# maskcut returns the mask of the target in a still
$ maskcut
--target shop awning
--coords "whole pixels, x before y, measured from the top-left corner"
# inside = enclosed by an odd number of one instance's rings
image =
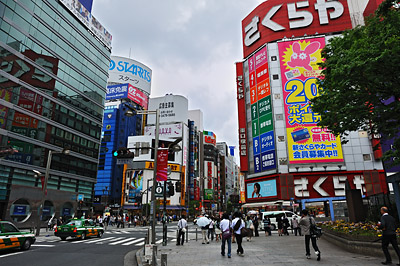
[[[252,208],[261,207],[275,205],[275,202],[259,202],[255,203],[247,203],[242,205],[243,208]]]

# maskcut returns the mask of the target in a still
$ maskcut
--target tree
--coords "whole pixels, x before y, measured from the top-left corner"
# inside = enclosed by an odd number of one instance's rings
[[[322,67],[322,76],[318,84],[319,96],[311,100],[313,111],[321,114],[320,126],[329,128],[333,133],[342,137],[342,142],[347,143],[348,131],[365,130],[370,133],[380,133],[388,139],[394,139],[393,149],[385,153],[383,160],[387,160],[390,156],[395,158],[394,164],[400,164],[400,76],[399,72],[400,62],[400,11],[398,7],[399,0],[386,0],[379,7],[375,13],[366,20],[366,24],[344,32],[342,36],[333,38],[322,51],[322,55],[325,61],[319,65]]]

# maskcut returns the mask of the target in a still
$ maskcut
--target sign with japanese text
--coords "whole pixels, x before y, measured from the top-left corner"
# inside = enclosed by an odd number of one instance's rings
[[[212,144],[210,145],[216,146],[216,136],[213,132],[209,131],[203,131],[204,144]]]
[[[316,85],[317,78],[321,71],[317,63],[322,63],[321,51],[325,45],[325,38],[316,38],[312,39],[308,39],[284,42],[278,43],[281,71],[286,127],[288,145],[289,163],[308,163],[339,162],[343,161],[342,149],[340,138],[332,134],[329,130],[318,127],[317,124],[320,120],[320,115],[316,113],[312,112],[309,101],[318,95],[318,89]]]
[[[167,169],[168,165],[168,148],[159,148],[157,152],[157,181],[166,181],[168,177]]]
[[[182,123],[175,123],[177,124],[161,125],[159,127],[159,135],[163,137],[173,138],[182,137],[183,132],[183,128]],[[146,126],[144,130],[144,135],[154,136],[155,134],[155,126]]]
[[[239,137],[239,151],[241,171],[245,172],[248,171],[248,160],[247,141],[247,137],[246,114],[246,107],[244,87],[243,72],[243,63],[236,63],[236,74],[237,96],[238,115]]]
[[[119,99],[126,99],[126,98],[130,99],[141,106],[145,109],[149,108],[148,107],[148,96],[140,90],[137,88],[128,83],[124,83],[126,84],[120,84],[107,86],[106,100]]]
[[[299,0],[287,0],[283,1],[273,0],[264,2],[255,8],[247,17],[242,20],[242,29],[244,58],[248,57],[262,45],[289,36],[295,37],[333,32],[337,32],[352,28],[350,15],[347,1],[343,0],[330,1],[328,0],[309,0],[305,1]],[[257,60],[252,60],[252,67],[257,67]]]
[[[109,75],[108,83],[115,83],[122,84],[127,83],[131,84],[136,88],[138,88],[143,91],[148,95],[150,95],[151,91],[152,71],[149,67],[135,60],[128,58],[115,56],[111,56],[110,66],[108,71]]]

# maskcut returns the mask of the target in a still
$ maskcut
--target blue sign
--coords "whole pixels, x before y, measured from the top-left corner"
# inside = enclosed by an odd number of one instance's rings
[[[62,212],[63,214],[63,216],[70,216],[71,214],[71,208],[64,208]]]
[[[262,181],[247,183],[246,187],[247,193],[247,198],[250,199],[259,198],[272,197],[277,196],[277,192],[276,181],[275,179],[272,180]]]
[[[275,150],[271,150],[273,151],[267,151],[269,152],[262,153],[261,158],[261,165],[262,171],[264,171],[274,169],[276,168],[276,163]]]
[[[261,171],[261,160],[260,155],[256,155],[255,157],[254,155],[254,172],[257,173]]]
[[[79,0],[82,5],[91,13],[93,0]]]
[[[125,84],[119,84],[115,85],[107,86],[106,100],[128,98],[128,90],[129,84],[127,83]]]
[[[83,201],[84,199],[84,195],[83,194],[79,194],[77,198],[79,202],[80,201]]]
[[[43,211],[43,215],[46,216],[50,215],[51,207],[49,206],[44,206]]]
[[[275,150],[274,133],[274,131],[270,131],[265,133],[260,136],[261,144],[260,143],[261,149],[261,153],[263,153],[267,151],[274,150]]]
[[[253,149],[254,155],[260,154],[261,152],[260,141],[258,136],[254,138],[253,139]]]
[[[13,215],[25,215],[26,213],[26,206],[16,205],[14,207]]]

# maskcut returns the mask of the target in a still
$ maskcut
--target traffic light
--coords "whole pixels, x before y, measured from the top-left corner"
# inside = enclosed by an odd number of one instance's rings
[[[118,150],[114,150],[113,153],[113,157],[115,157],[119,159],[126,158],[134,158],[134,153],[132,152],[127,148],[123,147],[124,148],[119,148]]]
[[[176,193],[177,192],[181,192],[181,183],[179,180],[177,183],[176,181],[175,188]]]
[[[175,193],[174,188],[174,186],[171,181],[169,184],[168,182],[168,194],[169,196],[173,196]]]

